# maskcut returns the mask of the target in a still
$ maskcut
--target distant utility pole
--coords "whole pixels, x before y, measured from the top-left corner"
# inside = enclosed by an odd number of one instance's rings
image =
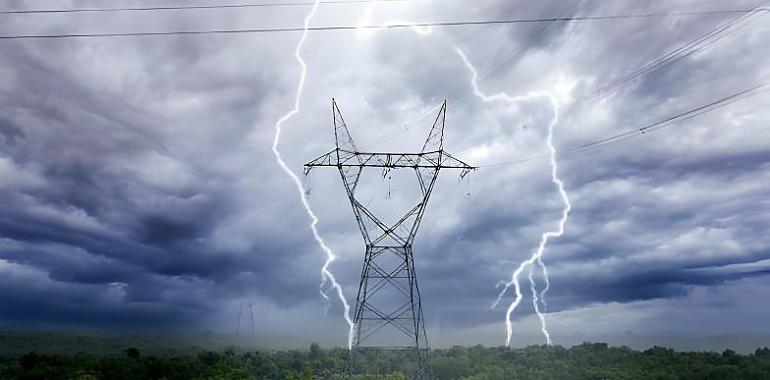
[[[413,242],[440,170],[445,169],[459,169],[461,179],[475,168],[443,151],[443,143],[446,101],[444,101],[420,153],[384,153],[362,152],[358,150],[333,98],[332,108],[336,148],[304,165],[306,176],[314,167],[336,167],[339,171],[361,233],[366,245],[366,249],[354,314],[354,332],[351,356],[351,373],[353,373],[354,354],[365,347],[409,349],[414,351],[416,365],[414,379],[428,379],[432,377],[429,359],[429,347],[424,325],[420,294],[414,264],[412,248]],[[421,193],[418,203],[413,206],[394,224],[390,225],[383,222],[356,198],[356,190],[363,168],[382,168],[384,176],[394,169],[414,169]]]
[[[241,302],[239,306],[238,320],[236,327],[235,336],[238,337],[240,332],[241,322],[244,309],[244,302]],[[256,338],[256,334],[254,317],[253,310],[253,302],[249,302],[248,304],[250,316],[251,324],[251,332],[254,338]]]

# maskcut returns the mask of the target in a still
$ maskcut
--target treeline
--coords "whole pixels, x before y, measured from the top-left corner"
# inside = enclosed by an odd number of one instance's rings
[[[749,355],[741,355],[729,350],[720,353],[708,352],[677,352],[668,348],[656,347],[643,351],[636,351],[626,347],[609,347],[605,344],[587,343],[569,348],[554,346],[533,346],[521,349],[473,347],[457,347],[431,351],[432,372],[435,379],[511,380],[520,379],[770,379],[770,349],[762,348]],[[75,354],[69,355],[28,353],[16,358],[8,358],[0,360],[0,379],[92,380],[175,379],[183,380],[212,379],[345,379],[349,365],[348,352],[344,349],[322,349],[314,343],[308,350],[238,352],[232,349],[221,351],[210,351],[189,355],[160,357],[142,354],[138,349],[130,348],[120,355],[101,356],[90,354]],[[367,350],[355,356],[354,367],[359,374],[351,377],[358,380],[371,379],[395,380],[407,378],[415,366],[408,351]]]

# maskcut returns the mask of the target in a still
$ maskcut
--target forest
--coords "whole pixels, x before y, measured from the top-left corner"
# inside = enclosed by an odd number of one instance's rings
[[[394,350],[375,350],[363,351],[356,355],[353,364],[357,374],[347,377],[349,365],[348,351],[342,348],[324,349],[313,343],[307,350],[247,350],[232,348],[162,355],[144,354],[138,348],[129,347],[121,352],[102,355],[84,352],[74,353],[27,353],[12,357],[8,356],[0,357],[0,379],[92,380],[175,379],[181,380],[202,379],[260,379],[303,380],[310,379],[395,380],[408,378],[414,367],[409,352]],[[626,347],[611,347],[603,343],[586,343],[568,348],[557,346],[533,346],[517,349],[475,346],[431,350],[430,359],[434,379],[501,380],[534,379],[770,379],[770,348],[761,348],[750,354],[742,355],[730,350],[720,352],[680,352],[662,347],[654,347],[640,352]]]

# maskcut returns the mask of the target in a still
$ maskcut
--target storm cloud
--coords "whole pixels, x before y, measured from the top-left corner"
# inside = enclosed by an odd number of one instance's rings
[[[305,337],[329,344],[344,345],[346,329],[337,300],[323,301],[318,292],[323,253],[315,243],[294,185],[276,163],[271,150],[275,123],[293,104],[300,67],[293,56],[299,33],[23,40],[0,40],[0,300],[0,328],[114,328],[134,330],[210,329],[233,332],[241,303],[254,302],[259,333]],[[300,175],[302,164],[333,148],[330,99],[335,97],[360,149],[417,151],[426,137],[437,105],[448,99],[445,149],[467,162],[482,166],[466,183],[451,173],[442,174],[414,246],[429,334],[441,344],[502,344],[504,308],[490,309],[499,282],[532,253],[542,232],[555,227],[562,206],[551,180],[544,139],[553,108],[538,98],[515,107],[474,97],[470,73],[454,49],[461,48],[480,73],[479,86],[487,93],[553,92],[562,113],[555,132],[556,150],[567,150],[627,130],[641,127],[770,79],[769,16],[763,16],[712,45],[584,107],[574,107],[603,85],[741,15],[707,15],[572,22],[434,28],[425,36],[408,29],[310,32],[302,53],[309,66],[299,114],[288,121],[278,144],[286,162]],[[766,314],[748,295],[767,288],[770,253],[770,150],[768,91],[647,135],[557,159],[573,208],[564,236],[550,241],[544,255],[552,277],[547,306],[554,331],[585,331],[588,337],[632,330],[653,332],[679,328],[687,316],[671,317],[669,310],[678,303],[706,316],[704,326],[731,319],[730,307]],[[724,9],[717,1],[612,2],[582,1],[387,2],[321,5],[313,25],[379,24],[397,21],[441,21],[651,13]],[[300,25],[308,7],[67,14],[0,15],[1,35],[287,27]],[[320,219],[319,228],[338,258],[331,267],[353,302],[364,248],[336,173],[316,169],[310,178],[310,202]],[[375,172],[362,188],[374,210],[404,208],[409,196],[385,197],[387,185]],[[514,344],[530,342],[523,331],[533,311],[525,302],[516,312]],[[103,5],[99,2],[9,2],[8,9]],[[756,318],[729,332],[770,333]],[[593,324],[602,312],[621,316],[603,330]],[[751,9],[753,1],[731,3],[731,9]],[[710,294],[723,297],[719,306],[703,301]],[[485,166],[532,157],[518,164]],[[408,188],[394,183],[393,194]]]

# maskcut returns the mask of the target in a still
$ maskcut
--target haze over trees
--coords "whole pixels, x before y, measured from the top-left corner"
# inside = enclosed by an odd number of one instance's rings
[[[661,346],[639,351],[624,347],[611,347],[602,343],[586,343],[569,348],[558,346],[531,346],[523,349],[489,348],[478,346],[432,350],[431,359],[435,379],[495,380],[540,379],[770,379],[770,349],[762,348],[744,356],[728,349],[721,353],[711,352],[678,352]],[[80,353],[62,354],[43,354],[31,353],[0,359],[0,379],[50,379],[107,380],[161,379],[172,380],[219,379],[344,379],[349,364],[347,350],[342,348],[324,349],[313,343],[308,350],[245,351],[232,348],[221,351],[204,350],[174,355],[148,355],[135,348],[129,348],[120,353],[101,355]],[[355,380],[374,379],[394,380],[405,379],[413,367],[409,353],[402,351],[369,350],[356,356],[355,365],[361,373],[350,378]]]

